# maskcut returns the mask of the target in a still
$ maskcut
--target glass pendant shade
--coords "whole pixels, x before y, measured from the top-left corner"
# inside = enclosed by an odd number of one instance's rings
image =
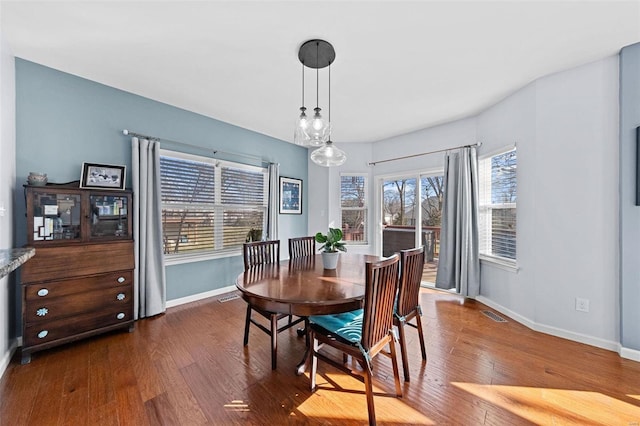
[[[305,146],[309,146],[309,141],[308,130],[311,123],[305,112],[306,108],[303,106],[300,108],[301,112],[300,116],[296,119],[294,135],[294,143],[298,145]]]
[[[313,162],[319,165],[324,167],[339,166],[343,164],[346,160],[346,154],[340,149],[333,145],[333,141],[328,140],[323,147],[317,149],[312,152],[310,156]]]
[[[315,111],[314,115],[306,132],[308,137],[308,144],[311,146],[322,146],[328,141],[331,129],[330,122],[324,119],[321,114],[321,108],[317,107],[313,110]]]
[[[310,157],[313,162],[323,167],[340,166],[346,162],[346,153],[333,145],[330,139],[331,135],[331,65],[336,57],[334,47],[327,40],[313,39],[305,42],[299,47],[298,58],[302,65],[302,105],[304,105],[304,71],[305,67],[316,70],[316,106],[312,117],[307,117],[305,113],[306,107],[300,107],[301,112],[300,116],[296,121],[296,127],[294,133],[294,144],[319,148],[311,153]],[[328,120],[321,115],[321,109],[318,104],[319,92],[319,70],[328,67]]]

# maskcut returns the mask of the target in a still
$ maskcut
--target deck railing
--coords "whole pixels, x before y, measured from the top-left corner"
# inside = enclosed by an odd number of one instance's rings
[[[383,230],[383,256],[389,256],[400,250],[415,247],[415,226],[408,226],[388,225]],[[430,226],[425,226],[422,230],[422,243],[425,247],[426,253],[427,262],[433,261],[438,256],[439,250],[440,227]]]

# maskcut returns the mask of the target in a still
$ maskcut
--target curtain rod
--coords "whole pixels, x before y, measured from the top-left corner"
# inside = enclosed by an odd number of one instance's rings
[[[255,160],[261,161],[263,163],[268,163],[270,162],[260,157],[245,154],[229,152],[201,146],[178,141],[162,138],[147,135],[131,131],[127,129],[123,129],[122,134],[146,139],[150,140],[163,141],[184,146],[203,150],[212,152],[214,156],[219,153],[248,158]]]
[[[410,155],[399,157],[382,160],[377,161],[368,163],[369,166],[375,166],[376,164],[399,160],[416,157],[431,154],[448,151],[450,150],[468,147],[477,147],[481,146],[481,142],[477,142],[476,144],[470,144],[464,145],[443,149],[427,152]]]

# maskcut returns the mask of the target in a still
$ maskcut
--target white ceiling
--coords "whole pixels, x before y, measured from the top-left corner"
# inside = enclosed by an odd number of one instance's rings
[[[267,1],[54,1],[1,1],[0,6],[2,32],[15,56],[291,142],[294,121],[301,103],[301,65],[297,58],[298,46],[308,39],[321,38],[331,42],[336,50],[336,59],[331,68],[331,104],[332,138],[336,143],[373,141],[473,115],[539,77],[618,53],[623,46],[640,41],[640,1]],[[315,72],[307,70],[306,106],[311,110],[315,105]],[[320,106],[327,112],[327,70],[321,70]]]

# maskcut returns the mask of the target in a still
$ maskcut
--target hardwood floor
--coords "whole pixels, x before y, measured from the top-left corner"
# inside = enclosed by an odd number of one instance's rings
[[[292,329],[279,335],[278,369],[272,372],[268,336],[252,327],[248,348],[242,346],[245,303],[239,298],[223,303],[213,298],[170,309],[166,314],[137,322],[134,333],[117,332],[34,354],[32,364],[20,365],[16,356],[0,381],[0,425],[203,425],[364,424],[368,420],[363,384],[321,363],[318,368],[320,389],[311,394],[308,375],[296,376],[293,369],[303,354],[304,342]],[[404,398],[383,395],[394,391],[390,361],[384,357],[375,360],[376,413],[379,424],[400,425],[464,424],[511,425],[529,424],[640,425],[640,363],[620,358],[616,353],[534,332],[507,318],[508,322],[496,322],[481,313],[487,307],[444,292],[423,289],[421,294],[428,361],[423,365],[415,329],[408,329],[411,383],[403,383]]]

